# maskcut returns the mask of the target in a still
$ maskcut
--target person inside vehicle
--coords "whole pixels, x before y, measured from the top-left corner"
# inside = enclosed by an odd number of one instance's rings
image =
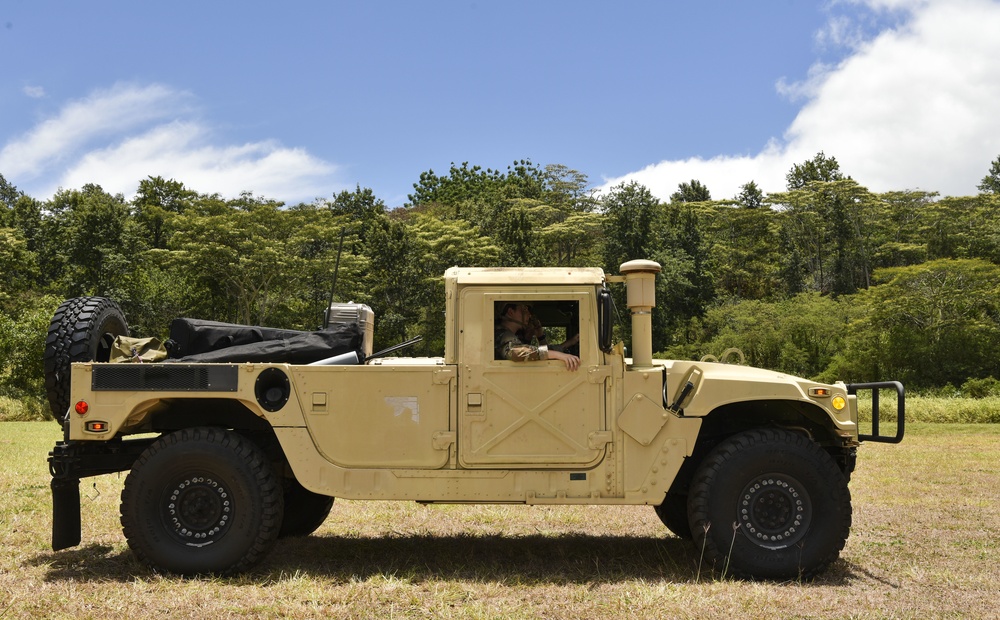
[[[540,323],[532,314],[530,306],[523,303],[506,303],[502,307],[495,335],[495,358],[499,360],[522,361],[532,361],[552,359],[563,361],[568,370],[575,371],[581,363],[578,356],[565,352],[566,348],[579,341],[578,333],[560,345],[547,345],[544,331]]]

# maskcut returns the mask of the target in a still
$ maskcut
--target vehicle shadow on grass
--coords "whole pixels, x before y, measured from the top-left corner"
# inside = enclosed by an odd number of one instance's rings
[[[557,536],[450,535],[410,535],[352,538],[336,537],[304,538],[281,541],[261,569],[275,573],[293,571],[326,574],[338,579],[366,579],[382,575],[400,577],[418,581],[448,579],[506,582],[558,582],[567,583],[613,582],[640,579],[675,581],[688,581],[696,575],[698,558],[692,543],[676,538],[629,537],[576,534]]]
[[[245,584],[274,582],[295,574],[342,581],[375,579],[381,577],[413,581],[470,580],[503,583],[573,583],[594,585],[638,580],[689,583],[729,579],[721,567],[713,567],[701,562],[698,550],[690,541],[670,537],[660,538],[573,534],[560,536],[457,535],[453,536],[403,535],[368,537],[315,536],[280,540],[268,556],[253,571],[233,579]],[[156,574],[136,561],[129,551],[116,551],[107,545],[91,545],[78,549],[45,554],[36,558],[35,563],[49,566],[46,580],[127,581]],[[804,585],[845,585],[866,577],[863,569],[841,559],[815,580]]]

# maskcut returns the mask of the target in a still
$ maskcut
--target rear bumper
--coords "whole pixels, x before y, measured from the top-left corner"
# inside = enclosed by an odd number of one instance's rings
[[[151,441],[144,440],[101,442],[58,442],[49,454],[49,467],[52,478],[51,487],[53,502],[52,546],[55,551],[79,545],[81,538],[81,524],[79,482],[81,478],[128,470]]]

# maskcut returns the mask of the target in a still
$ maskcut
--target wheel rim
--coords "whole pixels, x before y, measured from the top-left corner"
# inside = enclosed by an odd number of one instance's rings
[[[751,541],[759,546],[770,549],[779,549],[795,544],[805,536],[812,518],[812,508],[810,499],[802,484],[795,478],[786,474],[769,474],[756,478],[746,485],[740,495],[738,510],[738,522],[745,536]]]
[[[209,477],[193,476],[180,481],[166,496],[163,515],[168,529],[178,541],[191,546],[202,546],[213,542],[225,534],[232,520],[232,504],[230,494],[221,483]]]

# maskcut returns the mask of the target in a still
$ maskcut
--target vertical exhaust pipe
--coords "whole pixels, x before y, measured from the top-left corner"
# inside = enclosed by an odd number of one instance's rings
[[[655,277],[662,269],[658,263],[648,260],[632,260],[620,265],[620,272],[625,276],[627,300],[627,305],[632,315],[632,353],[633,367],[652,367],[652,324],[651,317],[652,309],[655,305]]]

